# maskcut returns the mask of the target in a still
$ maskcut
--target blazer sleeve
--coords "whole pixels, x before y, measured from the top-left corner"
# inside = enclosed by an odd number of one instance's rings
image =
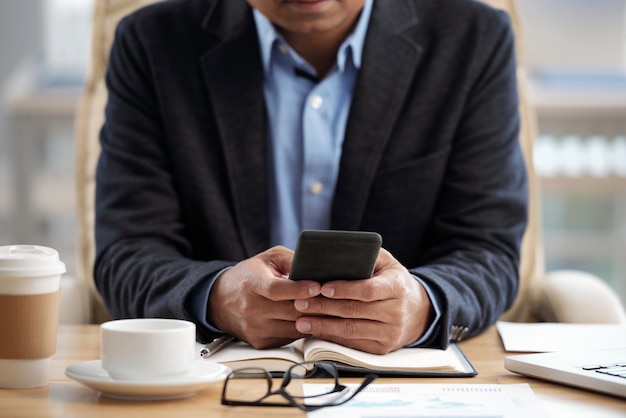
[[[528,195],[526,170],[519,142],[519,122],[514,41],[508,17],[504,12],[496,12],[496,18],[489,19],[482,32],[485,50],[490,52],[483,63],[477,62],[479,75],[472,84],[456,128],[454,142],[449,155],[439,195],[428,230],[427,246],[420,265],[409,270],[428,284],[431,289],[440,295],[444,305],[437,335],[430,341],[430,345],[445,346],[451,341],[478,334],[497,321],[500,315],[513,303],[518,289],[520,244],[526,227]]]
[[[121,21],[117,29],[106,76],[108,99],[105,112],[106,121],[100,135],[101,153],[96,172],[96,256],[94,271],[96,285],[113,317],[169,317],[191,320],[191,313],[186,311],[185,302],[193,288],[203,280],[231,264],[224,261],[206,261],[195,259],[187,231],[194,226],[186,222],[179,198],[179,187],[173,177],[174,168],[168,150],[159,105],[158,90],[151,73],[149,52],[142,41],[141,34],[131,16]],[[208,339],[209,335],[198,329],[200,341]]]

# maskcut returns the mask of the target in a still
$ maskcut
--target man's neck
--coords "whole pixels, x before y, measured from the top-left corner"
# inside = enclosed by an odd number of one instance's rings
[[[315,68],[319,77],[323,78],[336,62],[337,51],[343,42],[352,31],[356,22],[346,28],[344,30],[330,33],[321,33],[305,34],[282,31],[278,28],[282,35],[292,48],[309,63]]]

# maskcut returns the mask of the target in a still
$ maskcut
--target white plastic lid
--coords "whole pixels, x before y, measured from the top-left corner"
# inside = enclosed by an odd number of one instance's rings
[[[0,246],[0,276],[23,277],[60,275],[66,272],[66,268],[64,263],[60,261],[58,252],[51,248],[34,245],[12,245],[8,246]]]

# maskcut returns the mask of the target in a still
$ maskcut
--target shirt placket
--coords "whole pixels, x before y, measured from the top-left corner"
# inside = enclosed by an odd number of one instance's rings
[[[315,86],[307,96],[303,110],[303,126],[303,169],[301,205],[302,211],[303,229],[328,229],[330,222],[330,204],[333,189],[332,178],[334,172],[334,149],[329,117],[332,110],[329,106],[331,101],[328,90],[324,86],[328,83],[322,82]]]

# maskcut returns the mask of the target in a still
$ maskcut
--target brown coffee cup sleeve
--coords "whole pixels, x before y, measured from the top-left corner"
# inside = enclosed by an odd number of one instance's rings
[[[50,357],[55,353],[60,301],[60,291],[52,293],[33,295],[0,295],[0,359],[37,359]]]

